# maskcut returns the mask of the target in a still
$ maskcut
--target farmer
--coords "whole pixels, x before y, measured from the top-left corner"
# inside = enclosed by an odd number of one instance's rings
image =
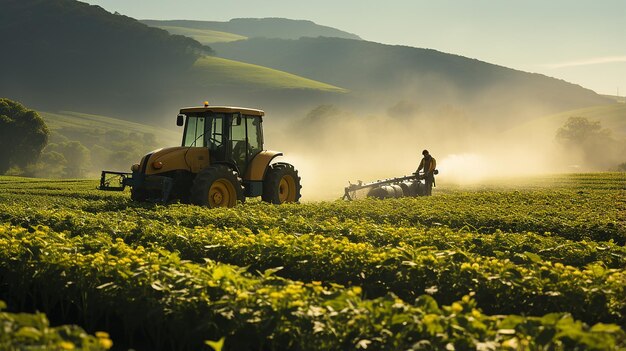
[[[414,174],[419,176],[419,172],[423,169],[424,173],[422,177],[425,181],[425,191],[424,196],[432,196],[432,188],[435,183],[434,176],[434,172],[436,168],[436,160],[429,154],[428,150],[423,150],[422,153],[423,157],[416,172]]]

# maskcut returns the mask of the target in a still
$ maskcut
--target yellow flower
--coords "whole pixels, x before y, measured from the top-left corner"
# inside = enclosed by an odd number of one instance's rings
[[[99,343],[103,348],[108,349],[109,349],[113,346],[113,342],[110,339],[106,338],[101,338],[99,339]]]
[[[71,342],[65,341],[63,341],[59,343],[59,347],[64,350],[73,350],[75,349],[75,345]]]
[[[98,331],[95,333],[96,337],[101,338],[108,338],[110,337],[108,333],[103,331]]]
[[[459,313],[463,311],[463,307],[460,303],[456,302],[454,302],[451,307],[452,311],[455,313]]]

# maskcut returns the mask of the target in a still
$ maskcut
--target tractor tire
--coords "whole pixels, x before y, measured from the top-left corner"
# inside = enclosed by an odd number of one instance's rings
[[[210,208],[223,207],[233,207],[239,202],[245,202],[244,191],[241,180],[236,172],[224,165],[214,165],[206,168],[199,172],[196,176],[191,187],[190,196],[190,203],[197,205],[206,206]]]
[[[263,185],[262,200],[273,204],[292,203],[298,202],[301,196],[301,189],[302,187],[300,183],[301,178],[298,176],[298,172],[291,164],[283,163],[276,163],[271,165],[270,165],[266,173]]]

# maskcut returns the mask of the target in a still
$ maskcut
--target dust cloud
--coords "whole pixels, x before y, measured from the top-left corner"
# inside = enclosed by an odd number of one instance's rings
[[[342,196],[345,187],[358,181],[368,182],[411,174],[416,170],[421,159],[421,151],[427,148],[436,159],[439,171],[436,184],[441,188],[449,184],[477,184],[493,178],[503,178],[591,170],[575,163],[580,160],[574,150],[563,148],[554,138],[559,125],[544,126],[539,129],[532,123],[505,129],[494,128],[492,124],[482,122],[460,109],[448,105],[435,110],[424,111],[402,102],[381,111],[371,110],[344,109],[333,105],[322,105],[297,118],[273,118],[269,116],[264,121],[266,148],[281,151],[285,154],[284,161],[292,163],[297,168],[302,179],[302,201],[336,200]],[[535,105],[531,112],[542,118],[542,112]],[[398,110],[409,111],[403,114]]]

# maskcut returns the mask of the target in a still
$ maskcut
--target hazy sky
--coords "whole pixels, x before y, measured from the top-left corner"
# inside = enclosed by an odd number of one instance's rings
[[[321,0],[306,2],[290,0],[235,0],[225,1],[189,0],[90,0],[86,2],[139,19],[183,19],[224,21],[241,17],[279,17],[309,20],[356,34],[364,39],[384,43],[429,48],[465,56],[521,70],[545,74],[587,87],[601,93],[626,95],[626,0],[520,0],[516,1],[498,0],[387,0]]]

